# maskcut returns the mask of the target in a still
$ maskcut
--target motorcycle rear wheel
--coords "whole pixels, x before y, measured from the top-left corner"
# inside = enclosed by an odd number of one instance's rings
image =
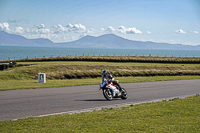
[[[123,100],[127,99],[128,95],[127,97],[127,93],[125,89],[123,88],[122,87],[121,94],[121,99],[123,99]]]
[[[110,101],[111,101],[113,97],[112,93],[110,89],[103,89],[103,94],[106,99]]]

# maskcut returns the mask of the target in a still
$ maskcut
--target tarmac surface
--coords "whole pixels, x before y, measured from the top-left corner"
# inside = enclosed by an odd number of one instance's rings
[[[93,110],[100,110],[101,108],[110,107],[122,106],[126,105],[143,103],[147,102],[163,100],[167,100],[171,98],[180,97],[185,97],[195,95],[200,93],[200,79],[193,80],[189,80],[167,81],[151,82],[137,83],[124,83],[120,85],[127,90],[128,96],[128,100],[114,99],[111,101],[107,101],[104,97],[101,90],[99,90],[99,85],[81,86],[68,87],[52,88],[32,89],[22,90],[0,91],[0,121],[7,120],[14,120],[29,117],[38,117],[52,115],[56,114],[71,113],[83,112]]]

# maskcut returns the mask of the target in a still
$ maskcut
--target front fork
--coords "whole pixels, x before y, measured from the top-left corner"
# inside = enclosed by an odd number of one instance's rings
[[[117,85],[119,87],[119,91],[123,90],[121,88],[121,87],[117,81],[113,81],[113,85]]]

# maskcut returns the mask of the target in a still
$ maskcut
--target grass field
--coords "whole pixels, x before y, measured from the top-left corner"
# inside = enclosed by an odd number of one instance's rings
[[[10,68],[0,72],[0,84],[1,82],[0,90],[4,90],[25,89],[34,88],[55,87],[72,86],[83,85],[100,84],[101,70],[105,69],[110,73],[114,75],[117,80],[120,80],[121,83],[136,82],[160,81],[167,80],[172,80],[195,79],[200,79],[200,64],[188,64],[156,63],[143,63],[125,62],[121,63],[117,62],[97,62],[75,61],[47,61],[45,62],[16,62],[19,64],[33,64],[29,66],[23,66]],[[47,84],[39,84],[37,80],[38,78],[38,73],[46,73],[47,77]]]
[[[168,101],[164,101],[134,105],[127,106],[123,107],[113,108],[106,108],[99,111],[95,111],[75,114],[69,115],[71,114],[56,115],[37,118],[38,117],[18,120],[16,121],[0,121],[0,132],[4,133],[5,132],[14,133],[21,132],[19,133],[28,132],[30,133],[35,132],[40,132],[44,133],[55,132],[93,132],[97,133],[108,132],[126,132],[124,133],[133,132],[194,132],[200,132],[200,105],[199,107],[200,98],[199,94],[195,96],[182,99],[176,98]]]
[[[37,79],[38,73],[46,73],[47,77],[47,79],[67,79],[70,75],[72,79],[74,76],[78,78],[85,78],[93,76],[100,77],[101,75],[101,71],[105,69],[106,70],[110,73],[117,76],[127,76],[131,75],[136,76],[148,76],[163,75],[167,76],[172,75],[200,75],[200,65],[198,64],[177,64],[155,63],[124,63],[102,62],[71,62],[67,61],[59,62],[54,61],[56,62],[26,62],[25,64],[34,64],[30,66],[28,66],[16,67],[4,70],[5,71],[0,71],[0,80],[8,80],[13,79],[17,80],[32,79]],[[23,64],[22,62],[18,62],[18,64]]]

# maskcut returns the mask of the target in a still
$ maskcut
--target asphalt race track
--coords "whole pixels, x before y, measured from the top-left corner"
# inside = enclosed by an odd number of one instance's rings
[[[157,100],[168,99],[174,97],[184,97],[192,95],[199,94],[200,92],[200,79],[192,80],[168,81],[151,82],[139,83],[130,83],[120,84],[127,90],[128,96],[128,100],[115,99],[111,101],[107,101],[104,97],[101,90],[99,90],[99,85],[69,87],[53,88],[34,89],[22,90],[0,91],[0,121],[5,120],[12,120],[34,116],[42,116],[59,113],[60,114],[68,112],[69,113],[84,111],[95,109],[101,109],[101,107],[107,107],[124,105],[129,104],[134,104]]]

